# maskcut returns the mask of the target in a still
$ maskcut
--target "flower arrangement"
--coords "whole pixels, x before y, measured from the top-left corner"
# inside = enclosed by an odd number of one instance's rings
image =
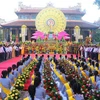
[[[100,90],[94,89],[92,86],[92,85],[89,80],[85,79],[84,77],[79,75],[77,72],[77,71],[74,70],[71,64],[67,61],[63,61],[59,63],[62,64],[63,62],[63,68],[64,68],[66,73],[68,77],[67,78],[67,79],[71,78],[69,79],[73,79],[73,77],[80,83],[81,87],[82,94],[84,95],[85,100],[99,100],[100,98]],[[67,64],[67,68],[66,66]]]
[[[47,93],[49,96],[48,100],[52,100],[50,99],[55,100],[62,100],[62,98],[59,93],[59,91],[53,79],[52,80],[51,71],[50,67],[46,67],[50,65],[48,63],[50,62],[46,62],[45,65],[43,73],[44,73],[43,77],[44,87],[45,88]],[[49,77],[48,78],[48,76],[49,76]]]
[[[24,83],[19,79],[17,79],[16,83],[14,85],[15,88],[19,90],[23,90],[24,87]]]
[[[34,60],[26,67],[25,67],[23,72],[22,75],[19,76],[16,81],[10,94],[8,95],[7,100],[18,100],[20,97],[20,91],[22,91],[24,89],[24,85],[27,79],[29,79],[30,73],[32,72],[32,68],[33,69],[37,62]]]
[[[18,77],[14,85],[15,88],[19,90],[23,90],[24,86],[25,83],[28,78],[29,80],[29,77],[30,73],[33,68],[34,62],[30,63],[24,70],[24,71],[21,76]]]
[[[38,41],[33,44],[32,43],[28,41],[28,42],[23,43],[25,47],[25,50],[26,52],[31,51],[38,53],[46,53],[48,51],[52,52],[57,51],[59,52],[57,53],[62,53],[62,52],[64,48],[64,44],[66,44],[66,40],[65,42],[63,41],[58,42],[58,40],[56,41],[49,41],[41,42],[43,41],[40,42]],[[59,48],[60,46],[60,50]]]
[[[20,92],[15,88],[13,88],[11,92],[7,98],[7,100],[18,100],[20,97]]]

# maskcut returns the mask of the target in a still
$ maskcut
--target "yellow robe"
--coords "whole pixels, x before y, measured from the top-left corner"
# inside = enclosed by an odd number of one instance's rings
[[[98,59],[100,62],[100,52],[98,55]]]
[[[21,53],[21,55],[24,55],[25,53],[24,46],[22,46]]]
[[[12,58],[16,57],[15,56],[15,50],[13,46],[12,51]]]

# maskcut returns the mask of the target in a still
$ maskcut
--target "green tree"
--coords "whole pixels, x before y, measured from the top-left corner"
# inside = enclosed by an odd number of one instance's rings
[[[100,10],[100,0],[95,0],[94,4],[96,4],[99,8]]]
[[[0,29],[0,41],[3,41],[3,31],[4,30]]]
[[[12,36],[12,40],[15,41],[16,37],[14,33]]]
[[[92,40],[93,38],[93,41],[98,42],[100,42],[100,29],[98,29],[97,28],[96,33],[93,34],[92,38],[93,36]]]

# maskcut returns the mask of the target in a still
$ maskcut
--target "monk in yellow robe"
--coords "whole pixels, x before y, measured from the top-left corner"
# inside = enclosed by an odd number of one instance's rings
[[[24,45],[22,45],[21,50],[21,55],[24,55],[25,53],[25,49]]]

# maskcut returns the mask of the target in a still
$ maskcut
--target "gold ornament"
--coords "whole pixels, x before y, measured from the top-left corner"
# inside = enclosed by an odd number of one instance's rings
[[[60,32],[65,30],[66,26],[66,19],[63,13],[63,12],[60,11],[60,10],[53,7],[48,7],[46,8],[39,12],[39,13],[36,18],[36,23],[35,23],[37,30],[47,34],[50,32],[52,32],[56,34]]]

